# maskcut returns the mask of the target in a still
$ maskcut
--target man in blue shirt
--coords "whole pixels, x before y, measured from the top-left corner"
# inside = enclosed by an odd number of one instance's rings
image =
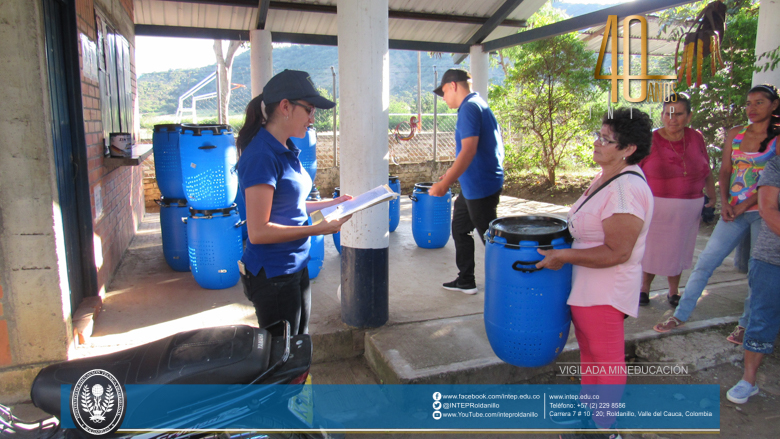
[[[450,108],[458,108],[458,117],[455,134],[456,144],[456,160],[440,179],[428,192],[430,196],[443,196],[457,179],[460,183],[462,193],[455,199],[452,223],[452,233],[456,251],[456,262],[459,272],[457,279],[442,285],[446,289],[471,294],[477,293],[474,271],[474,242],[472,234],[475,227],[484,245],[484,235],[491,221],[497,217],[497,208],[504,181],[503,161],[504,157],[504,148],[496,119],[484,99],[471,90],[471,75],[465,69],[450,69],[443,75],[441,85],[433,92],[442,97]]]

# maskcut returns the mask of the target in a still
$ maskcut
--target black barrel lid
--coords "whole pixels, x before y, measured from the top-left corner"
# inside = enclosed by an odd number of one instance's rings
[[[236,205],[235,203],[230,206],[225,208],[217,209],[213,209],[201,210],[190,207],[189,210],[191,217],[210,217],[218,215],[223,216],[230,216],[233,210],[238,211],[237,203]]]
[[[389,176],[389,181],[393,183],[395,183],[399,181],[399,177],[397,176]]]
[[[415,183],[414,188],[415,191],[427,193],[430,188],[436,183],[433,182],[421,182],[419,183]]]
[[[187,199],[161,197],[160,203],[161,207],[187,207]]]
[[[538,215],[525,215],[521,216],[515,216],[498,218],[490,222],[489,229],[489,235],[505,238],[508,244],[512,244],[516,245],[523,241],[534,241],[541,245],[550,245],[553,240],[563,237],[567,242],[571,242],[572,238],[568,229],[568,222],[564,219],[550,216]]]
[[[182,125],[180,124],[158,124],[153,127],[154,132],[160,132],[165,131],[169,132],[174,131],[181,131]]]
[[[203,132],[211,131],[215,135],[219,135],[226,131],[224,134],[232,134],[232,126],[223,124],[222,125],[206,124],[201,125],[195,124],[182,124],[182,132],[191,132],[195,136],[201,136]]]

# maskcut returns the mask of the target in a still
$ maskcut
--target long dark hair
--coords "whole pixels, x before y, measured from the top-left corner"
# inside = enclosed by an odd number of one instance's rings
[[[259,131],[264,127],[278,106],[278,103],[267,105],[265,109],[267,117],[263,114],[262,107],[263,95],[262,93],[251,100],[246,107],[244,126],[239,130],[236,142],[237,148],[240,155]]]
[[[759,152],[764,152],[771,140],[780,134],[780,104],[773,112],[772,111],[767,129],[767,136],[760,144]],[[748,94],[756,92],[761,92],[772,102],[780,99],[777,87],[770,84],[763,84],[754,87],[749,90]]]

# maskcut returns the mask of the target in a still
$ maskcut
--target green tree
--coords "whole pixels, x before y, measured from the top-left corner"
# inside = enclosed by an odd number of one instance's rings
[[[564,159],[576,154],[578,147],[583,144],[583,136],[593,124],[590,110],[586,104],[593,100],[604,91],[602,81],[594,83],[593,75],[596,58],[594,53],[588,52],[575,33],[571,33],[502,50],[500,56],[507,75],[503,86],[494,86],[491,90],[491,101],[500,117],[503,126],[517,132],[527,157],[544,170],[547,183],[554,186],[556,179],[556,171]],[[531,19],[530,28],[546,25],[563,19],[562,15],[547,5]],[[510,150],[506,155],[511,158],[516,152]],[[510,149],[514,142],[510,141]]]

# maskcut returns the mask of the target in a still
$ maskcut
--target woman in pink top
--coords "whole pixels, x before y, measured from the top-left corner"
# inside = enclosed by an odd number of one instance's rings
[[[603,118],[601,130],[595,134],[593,160],[603,169],[583,195],[571,208],[568,218],[570,231],[574,239],[571,249],[553,250],[538,250],[545,257],[536,267],[557,270],[567,263],[573,264],[572,289],[567,303],[571,306],[572,320],[580,350],[582,385],[613,384],[618,386],[600,386],[596,392],[613,393],[608,399],[619,398],[626,380],[624,353],[624,318],[628,315],[636,318],[638,311],[637,290],[641,284],[642,273],[641,262],[644,252],[646,236],[653,210],[653,197],[638,163],[651,152],[652,123],[648,115],[635,109],[618,109]],[[597,425],[607,427],[614,421],[614,417],[594,418]]]
[[[680,298],[678,289],[682,271],[691,267],[704,201],[703,190],[706,186],[709,201],[706,207],[714,206],[716,199],[714,180],[709,164],[709,160],[702,133],[687,127],[692,115],[689,97],[681,93],[672,93],[663,105],[662,120],[664,127],[654,132],[651,154],[639,163],[646,177],[654,197],[654,209],[642,265],[643,279],[639,301],[640,306],[648,305],[650,287],[655,275],[667,276],[669,288],[667,299],[672,306],[677,306]]]

